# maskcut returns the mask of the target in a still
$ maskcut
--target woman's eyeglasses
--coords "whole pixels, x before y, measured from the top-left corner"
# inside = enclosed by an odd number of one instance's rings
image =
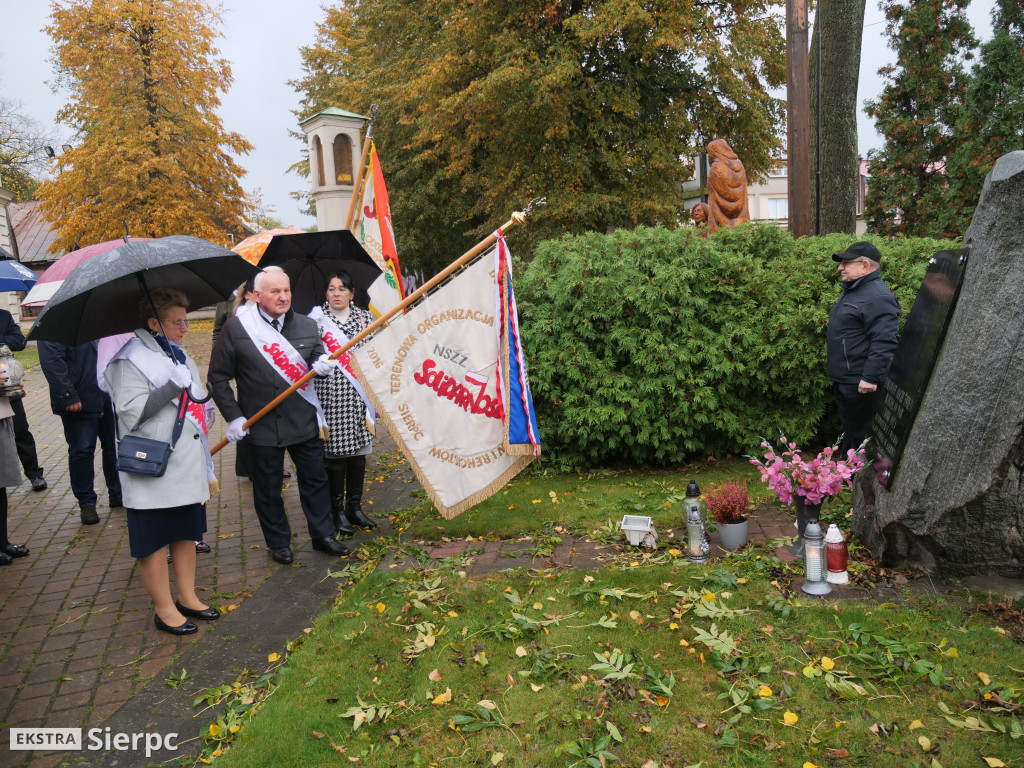
[[[171,321],[163,321],[163,325],[173,325],[178,327],[182,329],[186,329],[189,327],[190,321],[187,319],[183,320]]]

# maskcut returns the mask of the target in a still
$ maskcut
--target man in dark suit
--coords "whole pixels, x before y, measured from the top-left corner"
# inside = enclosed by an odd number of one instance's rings
[[[24,407],[23,396],[10,397],[10,404],[14,412],[13,425],[17,452],[25,474],[29,480],[33,491],[44,491],[48,486],[38,462],[35,442],[30,430]],[[13,353],[25,349],[26,341],[20,327],[10,312],[0,309],[0,343],[8,346]]]
[[[97,438],[101,445],[103,471],[108,491],[110,508],[122,507],[121,487],[116,465],[115,422],[110,397],[98,387],[96,341],[74,346],[41,340],[38,344],[40,366],[49,385],[52,412],[61,417],[68,446],[69,472],[72,490],[79,504],[82,524],[98,524],[97,495],[94,489],[94,460]]]
[[[282,498],[284,451],[288,452],[297,469],[300,500],[314,548],[332,555],[348,555],[351,550],[333,538],[334,526],[318,415],[320,411],[312,385],[307,385],[308,392],[294,394],[246,431],[242,424],[289,386],[308,366],[321,376],[329,374],[335,365],[324,352],[316,322],[291,310],[290,278],[278,267],[269,267],[257,276],[255,283],[256,306],[241,311],[225,322],[211,356],[207,385],[227,423],[227,438],[234,443],[246,434],[251,447],[252,477],[255,508],[268,546],[275,561],[286,564],[294,560],[290,545],[291,532]],[[229,384],[234,379],[237,397]]]

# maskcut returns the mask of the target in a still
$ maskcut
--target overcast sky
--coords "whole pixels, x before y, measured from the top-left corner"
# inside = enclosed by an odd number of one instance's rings
[[[298,106],[299,96],[285,82],[301,76],[299,46],[313,43],[316,22],[323,18],[321,3],[329,0],[224,0],[224,36],[219,42],[221,54],[231,62],[235,83],[224,99],[220,113],[227,130],[239,132],[253,144],[254,151],[239,161],[249,171],[242,181],[244,189],[262,188],[265,201],[276,208],[276,215],[287,224],[303,227],[316,222],[303,214],[288,192],[308,189],[308,181],[285,171],[300,158],[301,143],[288,134],[297,127],[292,111]],[[58,133],[58,144],[70,140],[70,130],[55,124],[55,114],[63,102],[63,96],[52,93],[46,82],[54,78],[49,59],[49,39],[41,30],[48,22],[50,3],[43,0],[0,0],[0,18],[3,22],[0,56],[0,93],[23,102],[26,113]],[[866,14],[858,102],[876,96],[883,86],[877,68],[893,61],[895,55],[884,45],[885,20],[875,0],[869,0]],[[967,12],[979,38],[990,38],[992,0],[975,0]],[[861,112],[859,119],[860,153],[881,144],[872,122]],[[386,175],[388,159],[382,158]]]

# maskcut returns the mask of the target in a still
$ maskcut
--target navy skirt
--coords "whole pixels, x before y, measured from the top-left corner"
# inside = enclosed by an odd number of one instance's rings
[[[197,541],[202,539],[207,529],[205,504],[196,503],[179,507],[137,510],[130,508],[126,509],[131,557],[136,558],[146,557],[176,541],[185,540]]]

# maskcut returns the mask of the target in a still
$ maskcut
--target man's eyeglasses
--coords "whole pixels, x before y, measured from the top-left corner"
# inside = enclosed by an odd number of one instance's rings
[[[163,321],[163,325],[174,325],[182,329],[188,329],[190,322],[187,318],[183,320],[171,321]]]

